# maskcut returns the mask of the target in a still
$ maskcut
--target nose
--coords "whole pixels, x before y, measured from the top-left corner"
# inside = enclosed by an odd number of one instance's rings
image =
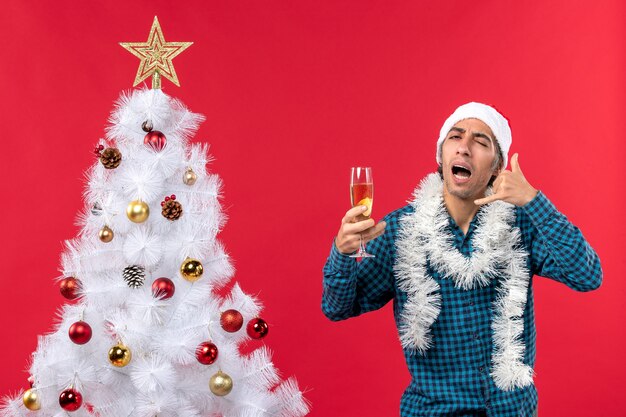
[[[471,141],[471,136],[469,135],[464,135],[461,139],[457,141],[457,146],[456,153],[462,155],[471,156],[469,144],[470,139]]]

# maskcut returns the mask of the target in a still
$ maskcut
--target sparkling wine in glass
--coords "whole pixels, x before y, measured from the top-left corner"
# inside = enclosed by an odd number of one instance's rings
[[[368,207],[366,211],[357,216],[357,221],[361,221],[369,219],[372,211],[374,187],[371,167],[353,167],[352,169],[350,191],[352,207],[364,205]],[[366,258],[375,256],[366,252],[365,245],[362,238],[362,234],[360,234],[360,241],[359,250],[350,257]]]

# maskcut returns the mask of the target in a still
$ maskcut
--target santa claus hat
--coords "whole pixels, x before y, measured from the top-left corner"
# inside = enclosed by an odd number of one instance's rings
[[[506,168],[508,161],[508,154],[512,141],[511,130],[507,119],[491,106],[475,102],[472,102],[459,106],[454,112],[444,123],[440,131],[437,147],[436,160],[441,165],[441,145],[452,127],[458,122],[465,119],[472,118],[478,119],[485,123],[492,131],[500,147],[503,160],[503,169]]]

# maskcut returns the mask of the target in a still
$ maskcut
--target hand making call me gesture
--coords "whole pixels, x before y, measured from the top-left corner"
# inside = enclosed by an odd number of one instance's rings
[[[474,200],[474,204],[481,206],[499,200],[518,206],[523,206],[535,198],[538,192],[526,179],[520,167],[518,160],[519,156],[516,152],[511,158],[511,169],[500,172],[493,184],[493,195]],[[377,224],[374,219],[358,220],[359,215],[366,211],[369,207],[361,205],[354,207],[347,211],[341,222],[340,228],[335,240],[335,244],[340,253],[347,254],[353,253],[358,250],[361,240],[366,243],[380,236],[384,233],[386,225],[384,221]]]
[[[486,197],[474,200],[475,204],[480,206],[495,201],[500,200],[514,205],[520,207],[525,205],[533,199],[539,191],[532,187],[526,179],[521,169],[518,160],[519,156],[516,152],[511,158],[511,170],[503,170],[497,177],[493,184],[493,194]]]

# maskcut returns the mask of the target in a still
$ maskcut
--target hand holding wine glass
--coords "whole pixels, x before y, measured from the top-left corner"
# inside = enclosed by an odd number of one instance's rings
[[[370,218],[372,210],[373,200],[373,181],[370,167],[356,167],[352,169],[351,190],[351,199],[353,207],[347,211],[343,219],[339,232],[335,241],[335,245],[340,252],[346,254],[352,253],[358,250],[352,257],[373,257],[369,254],[365,251],[365,243],[381,235],[384,231],[386,224],[382,222],[376,225],[374,220]]]

